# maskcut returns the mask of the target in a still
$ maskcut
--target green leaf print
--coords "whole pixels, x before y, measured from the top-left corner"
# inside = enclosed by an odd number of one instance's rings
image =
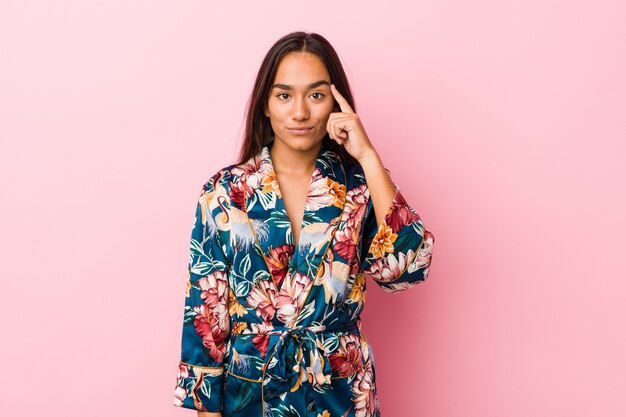
[[[233,412],[239,412],[245,409],[251,402],[253,400],[256,386],[256,383],[245,380],[241,380],[241,383],[235,395],[233,406]]]
[[[210,263],[206,262],[200,262],[192,266],[191,271],[192,273],[203,276],[208,275],[211,271],[213,267],[214,266]]]

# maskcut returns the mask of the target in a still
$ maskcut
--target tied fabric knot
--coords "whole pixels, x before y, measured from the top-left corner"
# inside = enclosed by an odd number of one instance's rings
[[[328,359],[325,355],[323,346],[317,336],[319,332],[344,331],[359,329],[357,322],[346,325],[334,326],[316,326],[287,328],[275,327],[269,334],[280,334],[280,338],[274,347],[271,359],[266,363],[267,367],[263,383],[264,387],[264,398],[269,399],[274,398],[297,387],[304,369],[304,375],[310,374],[310,382],[312,386],[321,386],[329,384],[332,370]]]

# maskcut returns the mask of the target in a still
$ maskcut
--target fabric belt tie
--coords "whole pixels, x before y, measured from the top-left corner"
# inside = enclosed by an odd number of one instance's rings
[[[291,327],[273,326],[273,330],[266,332],[266,334],[280,334],[280,338],[276,343],[266,363],[265,378],[263,382],[264,398],[269,399],[277,397],[293,388],[298,382],[302,368],[306,369],[309,361],[312,374],[311,386],[330,384],[330,380],[332,371],[329,360],[325,358],[323,347],[316,334],[337,331],[345,331],[360,330],[359,321],[347,324],[327,326],[304,326]]]

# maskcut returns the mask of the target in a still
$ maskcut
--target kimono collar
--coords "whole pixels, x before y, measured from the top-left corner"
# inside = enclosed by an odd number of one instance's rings
[[[269,152],[274,142],[270,142],[261,149],[260,153],[249,161],[245,182],[247,190],[243,206],[254,232],[256,244],[260,247],[277,292],[284,280],[290,285],[297,280],[307,282],[307,277],[314,282],[318,269],[340,221],[346,199],[346,179],[345,168],[339,155],[328,146],[324,139],[317,156],[307,195],[298,246],[294,252],[291,227]],[[288,265],[284,265],[285,259],[289,259]],[[289,252],[294,254],[290,259]]]

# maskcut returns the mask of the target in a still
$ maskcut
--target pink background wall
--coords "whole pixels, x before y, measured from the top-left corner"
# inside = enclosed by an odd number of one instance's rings
[[[370,282],[364,329],[374,348],[383,417],[408,416],[440,417],[625,416],[626,334],[624,330],[626,173],[626,6],[621,1],[495,0],[386,1],[371,9],[358,2],[321,2],[298,6],[291,2],[254,2],[215,6],[209,1],[85,1],[3,0],[0,4],[0,182],[2,364],[1,416],[183,416],[194,412],[171,406],[179,353],[188,245],[197,191],[210,174],[234,160],[243,130],[243,111],[260,61],[273,42],[291,30],[317,31],[327,37],[340,53],[353,86],[359,115],[393,177],[437,239],[428,281],[403,294],[389,295]]]

